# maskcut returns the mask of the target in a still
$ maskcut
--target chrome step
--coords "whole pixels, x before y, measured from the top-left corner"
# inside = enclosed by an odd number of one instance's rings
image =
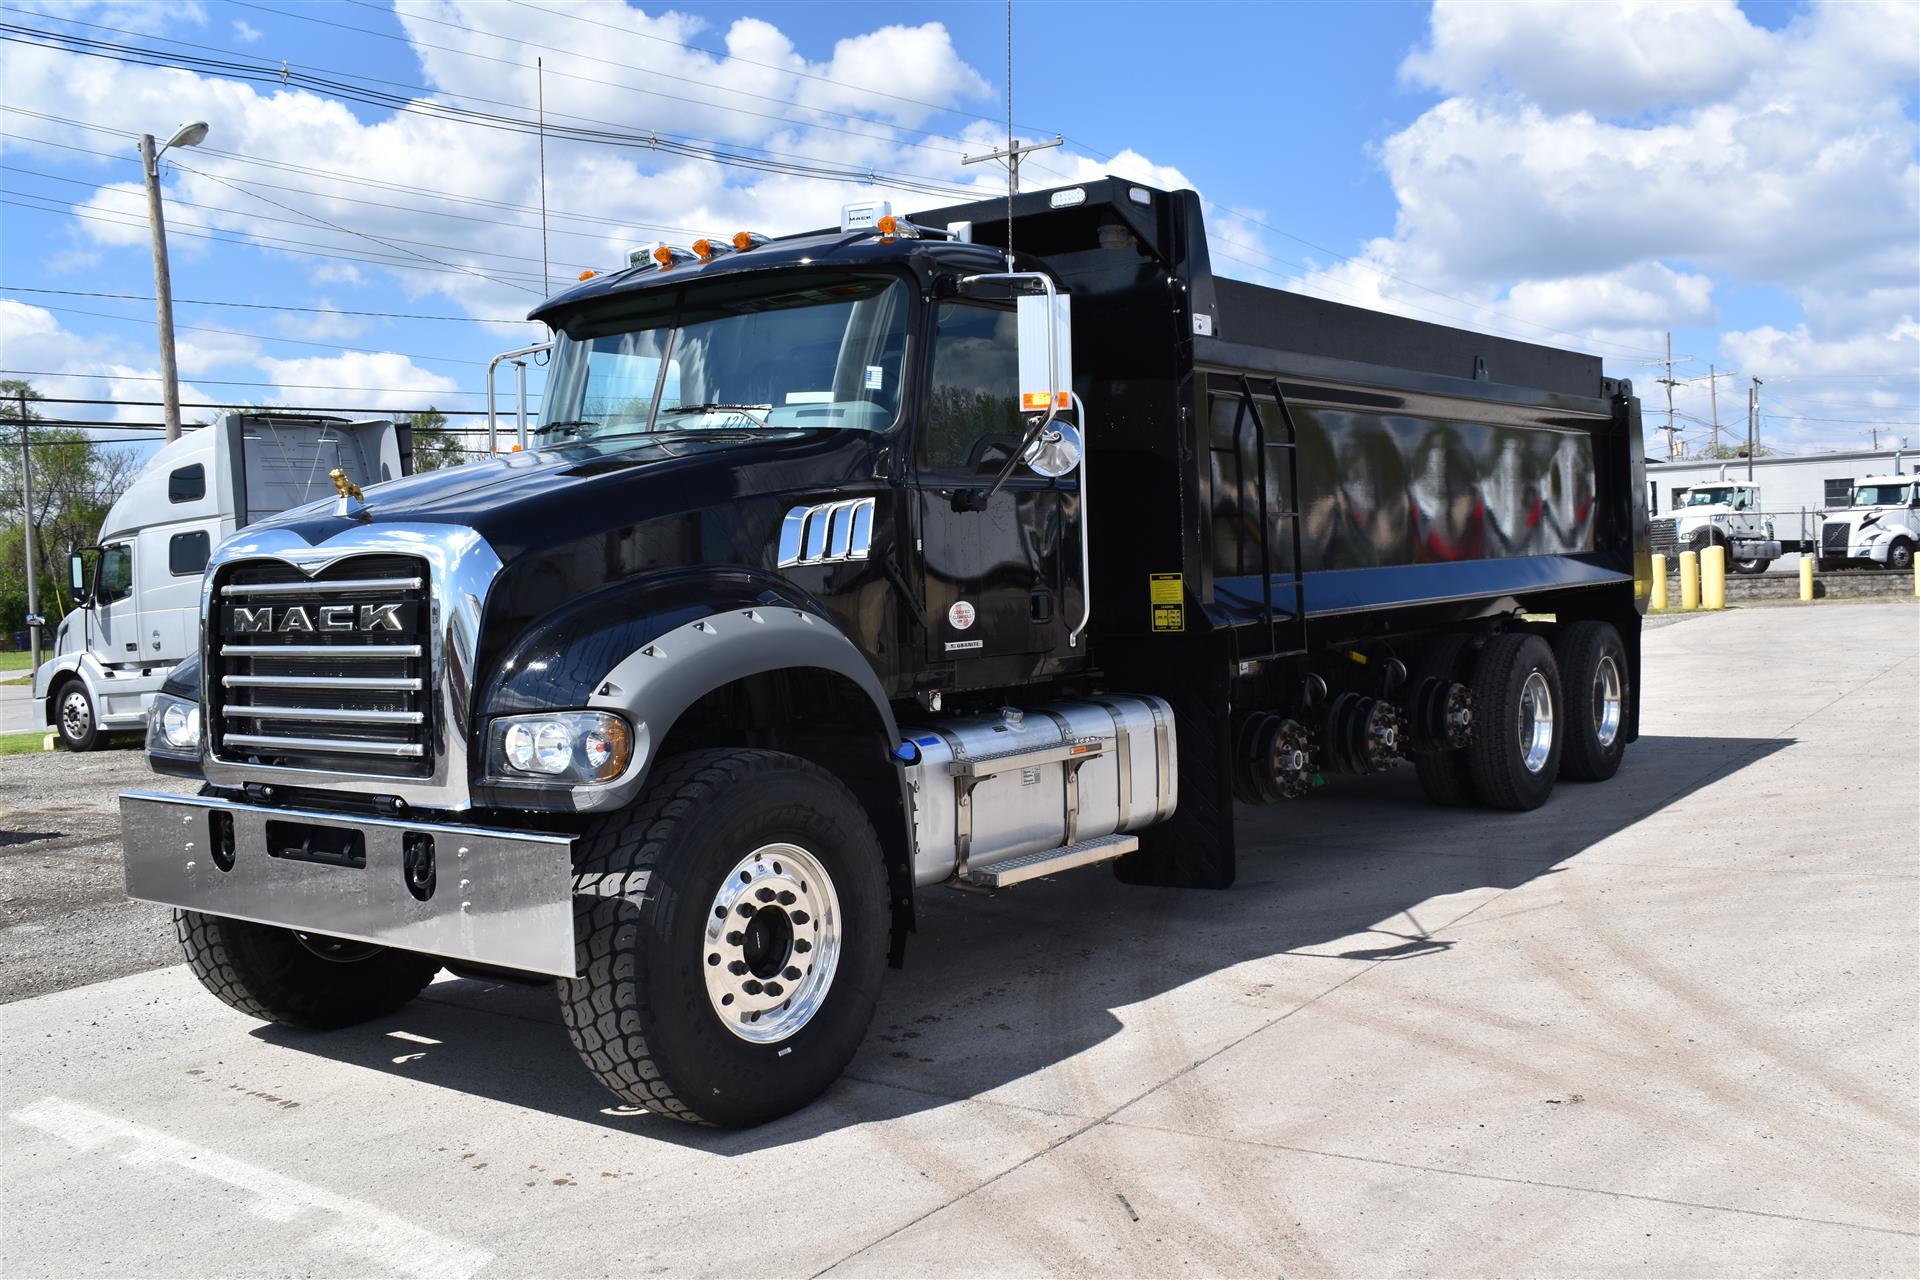
[[[1139,842],[1134,834],[1108,836],[1019,856],[998,862],[971,866],[961,883],[984,888],[1002,888],[1037,878],[1110,860],[1137,849]]]

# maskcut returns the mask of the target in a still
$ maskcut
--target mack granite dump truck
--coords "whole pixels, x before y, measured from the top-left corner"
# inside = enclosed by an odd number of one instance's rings
[[[857,204],[829,231],[656,248],[537,307],[554,336],[541,416],[511,455],[339,494],[243,530],[215,550],[204,577],[202,653],[175,670],[149,716],[152,767],[203,784],[196,796],[134,791],[121,798],[129,895],[173,907],[186,962],[216,996],[254,1018],[323,1030],[390,1015],[439,973],[556,983],[565,1025],[589,1071],[625,1101],[689,1122],[750,1125],[800,1108],[834,1081],[863,1040],[885,966],[901,963],[921,905],[944,886],[994,891],[1100,863],[1128,885],[1225,890],[1235,881],[1237,804],[1300,804],[1324,782],[1410,763],[1433,802],[1526,811],[1547,802],[1557,779],[1606,780],[1635,736],[1649,558],[1639,404],[1592,357],[1355,309],[1214,276],[1197,196],[1113,179],[907,215]]]

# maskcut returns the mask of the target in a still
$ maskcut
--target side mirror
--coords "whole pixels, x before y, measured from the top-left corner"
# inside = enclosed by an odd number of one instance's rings
[[[1056,418],[1053,423],[1042,431],[1025,452],[1022,459],[1029,469],[1042,477],[1054,479],[1070,474],[1079,467],[1083,456],[1083,443],[1081,434],[1077,426],[1063,418]]]
[[[88,596],[86,580],[86,565],[84,553],[74,552],[69,556],[69,594],[71,602],[77,606],[83,606],[88,603]]]

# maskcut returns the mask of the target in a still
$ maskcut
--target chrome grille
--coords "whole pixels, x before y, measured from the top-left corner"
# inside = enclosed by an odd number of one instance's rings
[[[1652,553],[1673,557],[1677,551],[1677,520],[1672,518],[1657,518],[1650,521],[1649,528]]]
[[[214,585],[209,630],[207,687],[213,755],[225,762],[419,778],[431,774],[431,602],[426,564],[409,556],[369,555],[337,562],[312,577],[281,561],[239,561],[223,567]]]
[[[1828,522],[1823,525],[1821,541],[1821,555],[1830,558],[1845,558],[1848,553],[1850,526],[1843,522]]]

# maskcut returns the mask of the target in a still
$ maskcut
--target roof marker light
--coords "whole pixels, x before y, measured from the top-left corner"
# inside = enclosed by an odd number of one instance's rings
[[[702,238],[693,242],[691,249],[694,255],[704,261],[718,255],[726,254],[734,251],[731,246],[708,238]]]
[[[770,238],[761,234],[742,230],[733,236],[732,241],[735,251],[744,252],[761,246],[770,242]]]
[[[598,273],[590,268],[579,273],[578,280],[583,282],[594,278]]]

